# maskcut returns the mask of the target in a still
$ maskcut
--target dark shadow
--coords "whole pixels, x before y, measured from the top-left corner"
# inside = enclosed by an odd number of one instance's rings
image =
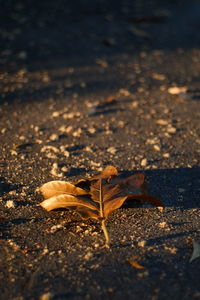
[[[70,146],[66,148],[66,150],[71,152],[76,151],[78,151],[84,149],[85,145],[73,145],[75,146]]]
[[[164,203],[165,207],[180,207],[184,209],[199,208],[200,206],[200,193],[199,189],[200,167],[195,167],[193,168],[188,168],[166,169],[156,169],[152,170],[140,171],[145,174],[149,194],[150,194],[158,198]],[[130,176],[134,172],[127,171],[123,171],[121,174],[122,177]]]
[[[86,169],[84,168],[70,168],[70,170],[69,171],[64,173],[65,176],[69,176],[69,177],[81,175],[81,174],[85,173]]]
[[[175,234],[172,234],[168,235],[155,238],[147,240],[147,246],[152,246],[156,244],[157,245],[161,244],[168,240],[177,238],[181,237],[188,236],[197,232],[197,230],[190,230],[192,231]]]
[[[31,151],[33,146],[36,144],[34,143],[23,143],[25,144],[21,144],[16,147],[17,152],[20,153],[27,153]]]
[[[21,186],[20,185],[16,185],[8,183],[5,182],[3,177],[1,177],[0,180],[0,196],[4,195],[4,194],[17,189]]]

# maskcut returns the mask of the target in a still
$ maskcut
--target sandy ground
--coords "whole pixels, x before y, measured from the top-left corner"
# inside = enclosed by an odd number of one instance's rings
[[[0,14],[0,152],[0,299],[38,299],[42,300],[57,299],[200,299],[200,257],[190,262],[194,242],[200,239],[199,200],[199,160],[200,138],[199,134],[200,66],[200,6],[198,1],[152,1],[147,4],[143,1],[83,1],[33,1],[29,0],[26,4],[22,1],[4,1]],[[64,180],[71,181],[97,173],[110,164],[116,166],[125,176],[140,171],[145,174],[151,194],[161,199],[165,206],[164,212],[145,204],[128,203],[111,214],[106,223],[112,242],[111,249],[103,249],[104,241],[100,226],[95,220],[83,221],[75,212],[64,210],[48,212],[38,206],[43,197],[35,190],[49,180]],[[139,270],[127,262],[132,258],[145,267]]]

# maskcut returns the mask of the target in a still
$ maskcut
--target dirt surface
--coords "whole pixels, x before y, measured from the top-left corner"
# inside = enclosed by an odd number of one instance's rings
[[[200,175],[199,160],[200,138],[199,134],[200,66],[200,1],[61,1],[0,1],[0,148],[1,153],[0,166],[0,300],[44,299],[200,299],[200,258],[189,262],[192,252],[192,241],[200,239],[199,197]],[[97,173],[108,164],[115,165],[125,176],[138,171],[144,172],[151,194],[161,199],[166,207],[163,213],[155,207],[133,203],[127,203],[108,218],[107,225],[112,241],[111,250],[103,248],[104,240],[98,221],[84,221],[74,212],[65,210],[48,212],[38,205],[43,197],[35,190],[49,180],[73,180]],[[131,257],[145,268],[137,269],[127,262]]]

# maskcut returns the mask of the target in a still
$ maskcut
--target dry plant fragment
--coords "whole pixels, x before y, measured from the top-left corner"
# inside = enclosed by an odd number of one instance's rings
[[[146,186],[144,180],[145,179],[144,174],[139,173],[132,175],[127,178],[121,178],[118,173],[117,169],[113,166],[107,166],[100,174],[87,179],[81,179],[73,183],[62,181],[51,181],[44,184],[39,189],[45,199],[45,200],[39,204],[44,208],[49,211],[60,208],[69,208],[77,211],[82,218],[85,219],[91,218],[99,220],[106,240],[105,246],[109,248],[110,241],[105,222],[109,215],[115,210],[121,207],[126,200],[138,200],[142,202],[150,203],[159,207],[163,207],[162,201],[146,193]]]
[[[137,262],[134,258],[132,258],[128,260],[129,264],[135,268],[138,269],[144,269],[145,267]]]
[[[193,240],[192,243],[193,241],[193,252],[189,262],[191,262],[197,258],[199,258],[200,256],[200,243],[196,242],[198,241]]]

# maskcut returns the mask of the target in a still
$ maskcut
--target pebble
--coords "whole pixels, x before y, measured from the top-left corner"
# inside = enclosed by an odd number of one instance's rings
[[[169,158],[170,156],[170,154],[168,153],[164,153],[163,156],[165,158]]]
[[[172,254],[176,254],[178,249],[175,247],[169,247],[165,246],[164,249],[168,251]]]
[[[115,154],[117,151],[118,150],[114,147],[109,147],[107,150],[108,153]]]
[[[88,261],[93,255],[93,253],[92,252],[88,252],[83,258]]]
[[[170,133],[176,133],[176,128],[171,126],[170,125],[167,129],[167,132]]]
[[[137,101],[133,101],[131,104],[131,105],[133,108],[137,108],[138,106],[138,102]]]
[[[124,96],[128,97],[132,94],[127,90],[122,88],[117,92],[120,94]]]
[[[152,73],[152,78],[156,80],[162,81],[166,79],[166,76],[164,74]]]
[[[168,93],[175,95],[182,93],[186,93],[187,91],[187,87],[179,87],[175,86],[177,87],[172,87],[168,88]]]
[[[71,125],[67,127],[63,126],[60,127],[59,130],[60,131],[63,133],[70,133],[72,131],[73,127]]]
[[[88,152],[93,152],[93,150],[88,146],[87,146],[83,149]]]
[[[58,141],[59,140],[59,136],[56,134],[52,134],[49,138],[49,140],[54,141]]]
[[[92,127],[90,128],[88,128],[88,132],[91,134],[94,134],[96,131],[96,129]]]
[[[60,114],[60,112],[56,111],[54,111],[51,116],[54,118],[59,116]]]
[[[160,149],[161,151],[160,146],[157,145],[153,145],[155,146],[153,147],[155,151],[160,151]]]
[[[157,137],[153,138],[151,138],[146,140],[146,143],[149,144],[153,145],[154,144],[158,143],[159,141]]]
[[[146,243],[146,241],[144,240],[140,241],[138,243],[139,248],[140,247],[144,247]]]
[[[156,119],[156,123],[160,125],[164,126],[168,125],[169,122],[166,120],[162,119],[158,119],[157,121]]]
[[[161,222],[157,225],[161,228],[165,228],[167,225],[167,223],[165,222]]]
[[[53,294],[49,292],[45,293],[39,296],[39,300],[51,300],[53,298]]]
[[[9,200],[5,202],[7,203],[4,205],[8,208],[15,208],[15,204],[13,200]]]
[[[69,112],[71,113],[67,113],[63,114],[63,119],[71,119],[76,117],[80,117],[81,114],[78,112]]]
[[[63,177],[63,174],[62,173],[58,173],[58,164],[56,163],[54,163],[50,172],[50,174],[56,177]]]
[[[40,151],[42,152],[46,152],[53,151],[54,153],[58,153],[59,151],[59,149],[53,146],[50,145],[46,145],[42,147]]]
[[[147,165],[147,159],[145,158],[141,160],[141,166],[143,166],[143,167]]]
[[[82,130],[83,129],[79,128],[73,132],[72,135],[75,137],[80,137],[82,132]]]

